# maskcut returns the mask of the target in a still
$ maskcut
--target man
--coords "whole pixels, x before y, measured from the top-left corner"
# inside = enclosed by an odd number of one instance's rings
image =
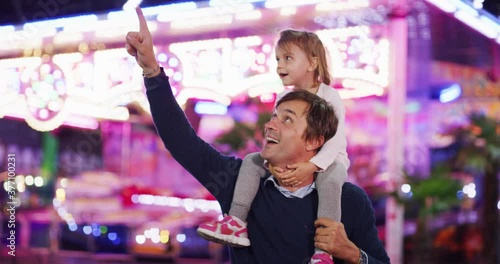
[[[373,208],[365,193],[359,188],[349,183],[344,184],[342,198],[342,223],[336,222],[326,219],[316,219],[318,199],[314,183],[314,175],[308,175],[308,181],[299,186],[293,187],[283,186],[271,176],[262,180],[248,217],[248,230],[251,247],[243,248],[231,248],[232,263],[307,263],[313,254],[315,246],[331,254],[336,263],[389,263],[389,258],[378,237],[374,221]],[[126,39],[127,52],[136,57],[137,62],[144,72],[147,94],[156,128],[166,147],[177,161],[215,196],[225,213],[229,210],[236,180],[241,164],[241,159],[223,155],[197,136],[177,103],[169,85],[167,77],[158,65],[153,49],[152,38],[141,10],[137,8],[140,24],[140,32],[128,32]],[[261,154],[272,166],[284,168],[286,164],[308,160],[315,154],[325,141],[332,137],[336,129],[328,120],[335,118],[332,107],[319,97],[302,92],[293,92],[283,98],[277,105],[272,119],[266,125],[266,142]],[[311,118],[317,114],[325,117],[312,122]]]

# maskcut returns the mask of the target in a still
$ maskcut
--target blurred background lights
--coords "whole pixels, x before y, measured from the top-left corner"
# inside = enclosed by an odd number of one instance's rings
[[[112,241],[116,240],[117,238],[117,234],[113,232],[109,232],[111,233],[108,233],[108,239]]]
[[[411,190],[411,186],[408,184],[403,184],[401,187],[401,191],[404,193],[409,193]]]
[[[137,243],[140,244],[144,244],[146,240],[146,237],[143,235],[137,235],[136,238],[135,237]]]
[[[470,183],[466,185],[465,185],[462,190],[464,194],[465,194],[470,198],[474,198],[476,195],[476,187],[474,183]]]
[[[473,0],[473,7],[477,9],[481,9],[483,8],[483,4],[484,0]]]
[[[60,183],[61,187],[65,188],[68,187],[68,179],[66,178],[62,178],[60,181]]]
[[[186,235],[184,234],[177,234],[176,238],[179,243],[181,243],[185,242],[186,238]]]
[[[165,53],[160,53],[157,57],[158,61],[163,63],[166,62],[168,57],[167,56]]]
[[[98,237],[102,234],[101,233],[100,229],[97,228],[92,230],[92,234],[94,237]]]
[[[194,109],[196,113],[200,114],[219,115],[225,115],[227,112],[227,106],[214,102],[206,102],[200,101],[202,102],[197,102]]]
[[[160,241],[163,243],[168,243],[170,236],[170,232],[167,230],[161,230],[160,235]]]
[[[35,176],[34,182],[35,186],[39,187],[43,186],[44,182],[43,178],[41,176],[37,176],[36,178]]]
[[[106,226],[102,226],[101,225],[100,230],[102,234],[106,234],[108,231],[108,227]]]
[[[69,230],[74,232],[75,231],[79,228],[78,227],[75,223],[72,223],[68,224],[68,226]]]
[[[27,175],[25,178],[25,184],[29,186],[33,185],[34,183],[34,179],[32,175]]]
[[[441,103],[445,103],[450,102],[460,97],[461,93],[461,88],[459,84],[454,84],[444,89],[440,92],[439,99]]]
[[[90,235],[92,232],[92,228],[89,226],[87,225],[83,227],[83,231],[86,235]]]

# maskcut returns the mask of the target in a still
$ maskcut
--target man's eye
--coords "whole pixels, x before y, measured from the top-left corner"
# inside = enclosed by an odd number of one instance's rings
[[[290,117],[286,117],[284,120],[284,122],[288,123],[292,122],[292,119]]]

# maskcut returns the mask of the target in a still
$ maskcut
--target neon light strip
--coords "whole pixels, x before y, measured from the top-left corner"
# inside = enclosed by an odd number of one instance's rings
[[[225,6],[229,4],[229,1],[225,0],[210,0],[209,2],[209,6],[214,7],[216,7]],[[237,0],[239,1],[233,1],[239,3],[237,4],[248,3],[263,2],[265,0]]]
[[[367,0],[350,0],[347,2],[332,2],[320,3],[316,5],[316,11],[322,11],[341,10],[350,10],[355,9],[366,8],[370,6],[370,2]]]
[[[269,9],[275,8],[279,8],[289,6],[298,6],[315,4],[323,2],[328,2],[324,0],[296,0],[292,1],[288,0],[269,0],[265,2],[265,7]]]
[[[201,199],[183,198],[154,195],[146,194],[134,194],[131,198],[132,202],[136,204],[151,205],[161,206],[176,207],[183,207],[189,211],[193,211],[190,209],[198,209],[204,212],[211,210],[218,212],[221,212],[220,206],[218,202],[216,201]]]
[[[462,10],[458,10],[458,11],[454,13],[454,15],[457,19],[461,21],[470,27],[481,33],[487,37],[491,39],[495,39],[497,37],[498,33],[492,28],[491,28],[484,24],[484,22],[476,17],[472,16],[471,14],[467,12]]]
[[[454,16],[468,26],[474,29],[490,39],[496,39],[500,45],[500,21],[497,19],[491,16],[485,11],[481,9],[480,10],[476,9],[469,4],[461,0],[425,0],[429,3],[435,6],[445,12],[454,14]]]
[[[15,27],[12,25],[7,25],[3,26],[0,26],[0,34],[3,34],[13,32],[15,31]]]

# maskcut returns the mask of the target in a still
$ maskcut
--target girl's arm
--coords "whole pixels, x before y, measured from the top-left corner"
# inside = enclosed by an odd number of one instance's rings
[[[337,159],[344,164],[348,169],[349,163],[346,150],[347,144],[345,129],[345,108],[342,100],[337,90],[330,87],[324,87],[318,94],[331,103],[334,108],[337,117],[339,121],[336,134],[324,144],[322,148],[310,161],[316,165],[321,171],[325,170]]]

